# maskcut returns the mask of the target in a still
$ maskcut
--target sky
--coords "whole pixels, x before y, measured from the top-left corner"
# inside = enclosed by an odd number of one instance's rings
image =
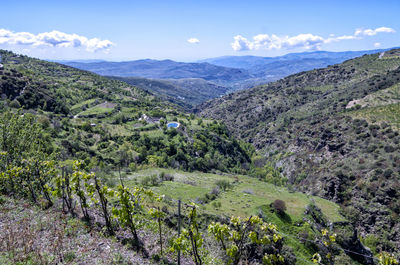
[[[207,58],[231,55],[279,56],[287,53],[320,50],[334,51],[367,50],[400,46],[400,0],[345,0],[291,0],[270,1],[266,0],[229,0],[183,0],[179,1],[165,0],[160,1],[86,0],[61,0],[41,1],[13,0],[1,2],[0,29],[0,48],[43,59],[62,60],[91,59],[102,59],[114,61],[123,61],[149,58],[154,59],[170,59],[180,61],[194,61]]]

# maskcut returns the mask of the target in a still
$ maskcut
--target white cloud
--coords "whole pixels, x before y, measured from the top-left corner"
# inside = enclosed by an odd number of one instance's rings
[[[375,44],[374,42],[374,47],[378,48],[381,47],[381,43],[377,42]]]
[[[361,35],[368,36],[373,36],[377,34],[378,33],[395,33],[395,30],[391,28],[385,27],[378,27],[380,28],[372,29],[358,29],[356,30],[354,35],[357,36]]]
[[[272,49],[292,49],[299,48],[309,50],[320,50],[323,44],[324,44],[346,40],[362,39],[363,36],[372,36],[378,33],[391,33],[395,32],[393,29],[385,27],[381,27],[373,30],[369,29],[365,30],[356,30],[354,35],[335,36],[334,34],[330,34],[328,38],[326,38],[308,33],[309,34],[301,34],[294,36],[278,36],[274,34],[270,35],[266,34],[259,34],[253,37],[253,40],[249,40],[241,35],[234,36],[234,40],[231,44],[232,48],[236,51],[256,50],[263,49],[271,50]]]
[[[107,40],[102,40],[95,38],[90,39],[86,37],[75,34],[68,34],[63,32],[52,30],[54,31],[35,34],[37,35],[27,32],[14,32],[4,29],[0,29],[0,44],[20,45],[41,46],[63,47],[84,48],[89,52],[106,51],[106,52],[114,45],[111,41]]]
[[[338,41],[342,40],[349,40],[358,39],[358,37],[351,35],[342,35],[344,36],[340,36],[333,39]]]
[[[240,35],[238,35],[234,37],[234,41],[231,45],[232,47],[235,51],[239,51],[252,50],[253,48],[253,43],[252,43],[245,38]]]
[[[319,36],[310,34],[300,34],[296,36],[291,37],[287,36],[280,37],[274,34],[270,35],[266,34],[259,34],[253,37],[253,41],[250,41],[244,37],[240,35],[235,36],[234,41],[231,45],[233,49],[237,51],[252,50],[257,50],[262,48],[267,49],[285,49],[296,48],[315,49],[319,49],[324,42],[323,38]]]
[[[190,38],[186,41],[192,44],[197,44],[201,41],[199,39],[195,38]]]

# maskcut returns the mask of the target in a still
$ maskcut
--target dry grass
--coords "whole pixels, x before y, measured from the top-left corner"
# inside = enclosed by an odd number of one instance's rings
[[[8,265],[15,264],[152,264],[151,259],[144,258],[140,252],[140,254],[130,249],[127,245],[123,245],[114,238],[108,238],[103,236],[100,232],[90,228],[83,222],[78,219],[71,218],[55,208],[47,210],[42,210],[25,202],[17,201],[6,198],[0,206],[0,264]],[[155,238],[148,234],[143,236],[147,244]],[[154,246],[151,252],[158,251]],[[123,237],[123,230],[118,237]]]

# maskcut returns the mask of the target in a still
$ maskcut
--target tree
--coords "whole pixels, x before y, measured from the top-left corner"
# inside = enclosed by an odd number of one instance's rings
[[[285,212],[287,208],[286,209],[286,205],[284,201],[279,199],[277,199],[272,203],[272,207],[276,210],[278,214],[283,215]]]

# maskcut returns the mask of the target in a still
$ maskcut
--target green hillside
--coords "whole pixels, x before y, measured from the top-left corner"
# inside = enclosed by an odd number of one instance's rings
[[[276,264],[310,264],[312,257],[320,252],[322,261],[338,264],[368,264],[383,250],[395,253],[397,228],[383,217],[389,212],[396,221],[397,202],[387,203],[388,197],[396,198],[397,158],[398,133],[390,127],[390,121],[378,125],[351,118],[364,108],[346,108],[348,102],[343,101],[340,105],[315,108],[321,95],[332,93],[338,97],[350,98],[345,89],[335,83],[352,86],[351,96],[365,97],[365,83],[370,92],[377,92],[381,86],[388,90],[384,95],[396,93],[396,61],[386,58],[379,62],[390,70],[384,79],[373,74],[366,79],[350,61],[341,75],[339,66],[312,72],[314,76],[310,78],[307,73],[271,84],[269,95],[261,96],[269,87],[260,87],[219,99],[220,108],[228,107],[230,99],[260,90],[256,99],[246,95],[246,108],[253,108],[251,114],[238,112],[243,105],[237,101],[226,114],[226,124],[211,118],[201,118],[132,85],[55,63],[50,63],[0,50],[4,68],[0,70],[1,107],[0,126],[0,207],[2,223],[15,223],[15,230],[0,225],[0,234],[8,235],[42,220],[45,228],[55,218],[54,229],[44,236],[65,245],[64,253],[58,253],[38,239],[42,229],[35,226],[25,234],[40,245],[36,249],[24,248],[25,244],[6,238],[1,242],[14,242],[12,246],[0,244],[0,262],[7,264],[89,262],[91,258],[71,244],[86,236],[90,242],[110,237],[108,244],[114,249],[121,247],[118,258],[107,252],[106,260],[118,264],[128,259],[144,263],[175,263],[177,248],[188,248],[182,255],[185,264],[192,264],[194,245],[179,245],[191,239],[202,245],[200,258],[207,264],[227,264],[237,245],[256,263],[269,260]],[[230,229],[242,229],[244,245],[235,241],[238,234],[231,235],[232,252],[226,252],[212,236],[213,221],[228,225]],[[272,127],[267,114],[261,118],[255,114],[266,105],[250,106],[260,98],[269,100],[267,104],[275,107]],[[183,232],[178,238],[177,200],[182,200]],[[368,177],[352,174],[356,163]],[[164,237],[164,247],[171,251],[162,255],[159,237]],[[362,163],[358,155],[365,150],[371,150]],[[268,130],[268,139],[255,130],[261,128]],[[347,126],[346,138],[341,137],[338,129]],[[375,148],[361,144],[368,136]],[[376,223],[366,225],[373,210]],[[71,230],[77,232],[71,241],[65,242]],[[254,240],[255,231],[261,235],[267,233],[264,239]],[[311,108],[316,110],[313,119],[306,118]],[[228,119],[238,114],[237,127]],[[342,110],[340,116],[331,116],[336,107]],[[355,147],[344,149],[339,139]],[[365,208],[365,199],[372,202],[368,212]],[[357,225],[360,237],[353,233],[353,225]],[[248,131],[260,118],[264,122]],[[242,217],[241,226],[231,216]],[[392,234],[379,233],[393,227]],[[298,101],[293,110],[287,105]],[[9,209],[21,209],[21,203],[27,206],[17,212]],[[93,260],[101,259],[95,250]],[[333,167],[336,172],[333,179],[330,174]],[[283,83],[293,86],[285,90]],[[309,131],[318,127],[318,134]],[[303,143],[293,147],[293,141]],[[361,242],[372,248],[371,252]],[[314,144],[322,146],[316,150]]]
[[[6,51],[0,51],[4,68],[0,70],[1,78],[0,85],[2,97],[1,103],[2,108],[23,108],[23,112],[31,112],[38,118],[46,132],[53,140],[55,150],[63,155],[64,159],[81,159],[92,165],[100,163],[106,167],[116,168],[119,163],[138,165],[154,163],[159,166],[169,166],[189,170],[242,170],[242,165],[250,162],[250,155],[238,142],[233,139],[221,124],[199,119],[183,112],[175,105],[164,102],[141,89],[120,81],[113,80],[70,67],[14,54]],[[169,121],[178,121],[181,125],[178,130],[166,128]],[[219,160],[218,164],[212,161]]]

